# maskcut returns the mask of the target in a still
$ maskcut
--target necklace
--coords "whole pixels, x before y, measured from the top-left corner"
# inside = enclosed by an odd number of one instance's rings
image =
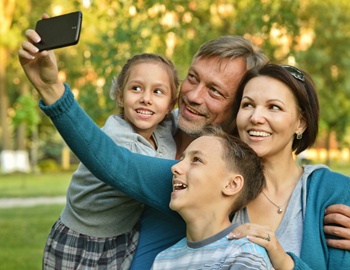
[[[273,202],[264,192],[263,190],[262,192],[264,196],[265,196],[268,201],[278,208],[277,211],[278,214],[281,214],[283,212],[283,208],[287,203],[289,200],[289,199],[281,206],[278,205]]]

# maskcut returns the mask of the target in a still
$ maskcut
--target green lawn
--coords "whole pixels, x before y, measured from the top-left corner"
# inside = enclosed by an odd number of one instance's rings
[[[43,250],[49,231],[61,212],[63,205],[42,205],[42,206],[15,208],[0,209],[0,270],[16,270],[20,269],[31,270],[36,270],[41,269],[41,265]]]
[[[67,189],[73,172],[60,172],[58,173],[27,174],[16,174],[0,175],[0,198],[8,198],[19,197],[23,198],[27,197],[54,196],[61,196],[65,195]]]
[[[36,270],[41,269],[41,263],[44,245],[49,232],[53,224],[59,216],[64,205],[59,204],[55,205],[45,205],[29,207],[0,208],[0,270],[16,270],[20,269],[31,270]],[[72,172],[59,172],[61,173],[29,174],[20,174],[0,175],[0,198],[10,198],[19,197],[24,198],[31,197],[64,196],[69,184]]]

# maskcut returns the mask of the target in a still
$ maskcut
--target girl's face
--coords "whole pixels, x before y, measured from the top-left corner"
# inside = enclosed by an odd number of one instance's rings
[[[267,76],[260,76],[250,80],[246,85],[243,94],[239,111],[237,115],[237,125],[240,138],[255,150],[258,156],[264,159],[274,157],[282,158],[286,154],[289,158],[292,153],[292,144],[296,133],[305,131],[305,123],[302,119],[294,95],[288,86],[277,80]]]
[[[164,119],[165,115],[173,109],[171,103],[172,99],[170,77],[165,67],[158,63],[153,62],[137,63],[131,67],[130,73],[123,92],[123,99],[118,101],[121,102],[124,108],[124,119],[132,125],[137,133],[147,138],[151,136],[157,125]]]

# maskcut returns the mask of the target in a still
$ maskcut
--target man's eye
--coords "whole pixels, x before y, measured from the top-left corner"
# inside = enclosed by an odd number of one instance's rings
[[[187,75],[188,82],[189,81],[192,83],[197,82],[197,80],[196,76],[190,73]]]
[[[214,87],[210,87],[209,90],[210,88],[211,93],[215,96],[223,96],[221,92]]]

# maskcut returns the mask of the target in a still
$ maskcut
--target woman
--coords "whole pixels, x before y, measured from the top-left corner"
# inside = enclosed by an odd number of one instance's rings
[[[325,165],[310,165],[303,167],[298,166],[294,159],[294,154],[298,154],[312,145],[316,139],[318,128],[319,108],[317,96],[313,83],[308,75],[294,67],[269,64],[259,69],[253,69],[247,72],[240,84],[234,105],[234,111],[237,116],[233,133],[238,136],[252,148],[262,160],[265,169],[266,185],[261,194],[244,209],[235,214],[232,222],[238,222],[243,225],[235,230],[234,234],[242,236],[247,234],[252,241],[261,245],[267,249],[275,269],[287,269],[308,267],[296,258],[301,258],[311,269],[343,269],[350,265],[350,252],[338,250],[327,247],[325,234],[323,232],[323,218],[326,207],[335,203],[350,204],[349,190],[350,186],[349,178],[330,171]],[[286,256],[285,249],[291,256]]]

